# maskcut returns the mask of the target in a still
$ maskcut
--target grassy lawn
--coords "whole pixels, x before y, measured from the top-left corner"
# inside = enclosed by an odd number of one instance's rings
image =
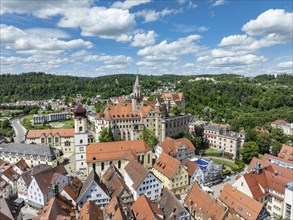
[[[244,166],[241,166],[237,164],[227,161],[224,160],[224,165],[230,167],[232,171],[238,171],[244,168],[242,167]],[[222,164],[222,160],[220,159],[212,159],[215,163],[220,164]]]

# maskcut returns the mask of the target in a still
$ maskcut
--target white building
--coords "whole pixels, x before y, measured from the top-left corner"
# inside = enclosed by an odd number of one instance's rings
[[[82,187],[79,195],[76,201],[76,202],[80,208],[89,200],[93,201],[101,208],[105,207],[109,202],[111,198],[110,197],[107,193],[107,191],[106,187],[101,181],[99,177],[95,171],[93,170],[89,175],[84,183]]]
[[[61,112],[63,113],[53,113],[46,115],[34,115],[33,118],[33,122],[34,126],[36,124],[42,124],[46,122],[63,121],[67,120],[71,118],[70,114],[66,112]]]
[[[155,148],[156,159],[157,158],[158,158],[162,152],[163,152],[182,162],[185,159],[194,157],[196,148],[195,147],[191,142],[191,141],[186,138],[175,139],[167,137],[165,141],[161,141],[160,144],[159,142]]]
[[[235,159],[239,158],[240,152],[240,150],[244,143],[245,137],[245,133],[243,132],[239,132],[239,133],[231,131],[230,130],[228,126],[224,125],[214,124],[212,124],[205,127],[204,128],[204,137],[210,148],[213,148],[219,151],[223,151],[224,149],[224,152],[229,153],[233,155],[233,159]]]
[[[289,135],[293,135],[293,123],[289,123],[283,120],[277,120],[273,122],[272,121],[271,126],[275,128],[279,128],[282,129],[284,134]]]
[[[3,198],[7,198],[13,193],[12,190],[12,186],[0,176],[0,199]]]
[[[286,188],[285,191],[284,201],[283,216],[282,216],[284,220],[289,220],[293,219],[293,182],[289,182],[291,183],[288,183]]]
[[[193,185],[196,180],[198,184],[202,186],[203,185],[205,180],[204,176],[204,172],[203,171],[198,164],[189,160],[184,160],[182,163],[184,167],[187,171],[189,176],[189,187],[190,189]]]
[[[61,166],[55,167],[53,168],[37,174],[33,176],[30,184],[28,188],[28,204],[33,207],[39,209],[43,207],[51,198],[53,196],[52,187],[53,184],[56,184],[58,187],[59,193],[67,183],[68,182],[67,173],[63,165],[59,165]]]
[[[133,195],[134,200],[138,200],[137,199],[140,195],[144,195],[148,197],[149,199],[153,201],[159,198],[160,195],[162,190],[162,183],[153,173],[149,171],[142,165],[135,160],[131,160],[125,167],[125,171],[124,178],[125,182],[131,191]]]
[[[86,148],[88,144],[93,142],[94,140],[93,138],[88,131],[87,126],[87,121],[86,110],[82,106],[78,106],[74,113],[74,133],[75,153],[75,160],[76,167],[74,168],[78,171],[79,170],[86,170],[87,166],[85,162],[86,156]]]

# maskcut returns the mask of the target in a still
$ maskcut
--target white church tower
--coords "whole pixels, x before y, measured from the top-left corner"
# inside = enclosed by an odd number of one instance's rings
[[[76,109],[74,113],[74,125],[75,131],[74,135],[75,147],[75,153],[76,167],[76,171],[81,170],[86,170],[86,147],[88,144],[88,139],[87,120],[86,111],[81,105],[76,108]]]

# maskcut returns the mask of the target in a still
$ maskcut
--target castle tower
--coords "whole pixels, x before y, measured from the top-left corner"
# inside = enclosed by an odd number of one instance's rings
[[[85,163],[86,157],[86,147],[88,144],[88,139],[87,120],[86,111],[81,105],[76,108],[76,109],[74,113],[74,127],[75,131],[74,135],[75,147],[76,170],[79,170],[86,169],[86,161]]]
[[[143,97],[142,96],[141,87],[139,83],[139,79],[137,74],[136,78],[135,83],[133,87],[132,102],[132,107],[133,111],[135,111],[139,110],[139,106],[142,101]]]

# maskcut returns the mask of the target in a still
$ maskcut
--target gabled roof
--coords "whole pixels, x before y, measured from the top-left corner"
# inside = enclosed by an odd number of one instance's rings
[[[196,150],[195,146],[191,143],[191,141],[186,138],[181,138],[176,140],[172,138],[168,137],[167,136],[166,140],[159,143],[159,147],[160,145],[163,151],[164,152],[170,155],[179,153],[178,152],[179,147],[180,148],[184,148],[186,152],[187,151],[194,151]]]
[[[174,176],[179,168],[180,164],[180,161],[179,161],[174,158],[163,152],[162,152],[159,157],[156,161],[154,165],[153,164],[153,168],[160,172],[165,176],[170,179],[171,178]]]
[[[101,178],[102,182],[104,183],[107,188],[107,190],[111,197],[115,197],[115,196],[119,197],[125,193],[129,195],[129,197],[131,193],[124,180],[122,175],[119,171],[115,166],[114,164],[111,164]]]
[[[63,164],[48,170],[46,170],[35,175],[34,174],[34,178],[43,194],[46,194],[51,191],[51,186],[55,181],[56,178],[61,175],[66,175],[67,173],[67,172]]]
[[[135,219],[144,220],[156,219],[159,220],[163,219],[163,214],[162,210],[158,208],[156,204],[151,202],[145,195],[141,195],[135,202],[131,207],[132,212],[134,213]]]
[[[88,200],[87,200],[87,201],[83,206],[80,211],[79,220],[103,220],[103,211],[99,208],[100,207],[93,202],[94,201]]]
[[[39,137],[44,136],[46,137],[51,135],[52,136],[59,135],[61,137],[73,137],[74,135],[74,129],[41,129],[39,130],[28,130],[27,135],[26,133],[26,138],[41,138]]]
[[[278,155],[279,158],[281,158],[289,163],[291,163],[289,162],[293,163],[293,147],[291,146],[289,146],[283,145]]]
[[[3,166],[7,164],[4,160],[0,159],[0,166]]]
[[[77,199],[81,189],[83,185],[83,184],[79,179],[78,177],[74,177],[73,179],[68,181],[68,184],[65,185],[63,189],[68,195],[69,196],[73,199],[72,200],[76,201],[76,199]]]
[[[0,219],[3,220],[12,220],[17,219],[18,215],[19,217],[20,210],[15,204],[14,202],[8,199],[1,198],[0,201]]]
[[[132,188],[137,189],[140,185],[142,181],[146,178],[149,173],[149,171],[141,164],[137,161],[135,160],[131,160],[125,167],[124,169],[125,171],[133,182]]]
[[[11,181],[13,182],[16,181],[17,181],[20,176],[13,168],[11,164],[9,167],[10,168],[8,168],[1,174],[6,177]]]
[[[199,166],[197,163],[191,161],[186,159],[186,161],[185,159],[182,163],[183,166],[187,168],[187,171],[190,177],[191,177]]]
[[[21,177],[24,181],[27,187],[28,187],[32,179],[32,175],[33,176],[44,171],[53,168],[50,166],[45,164],[42,164],[35,166],[31,168],[31,169],[27,171],[22,174],[21,173]]]
[[[274,121],[270,124],[281,125],[285,125],[289,123],[283,120],[276,120]]]
[[[38,216],[33,219],[37,220],[44,220],[42,219],[51,220],[71,220],[75,219],[74,207],[72,203],[64,197],[59,194],[58,195],[57,197],[52,197],[48,202],[42,209],[37,212]]]
[[[86,180],[83,184],[82,189],[81,187],[80,193],[77,199],[76,200],[77,202],[81,200],[84,195],[87,191],[92,182],[95,182],[106,194],[107,192],[107,190],[105,185],[101,182],[99,177],[95,171],[93,169],[90,174],[88,176]]]
[[[21,170],[23,171],[21,172],[24,172],[28,170],[30,168],[23,158],[16,163],[15,164],[16,168],[17,167]]]
[[[220,202],[215,199],[206,192],[200,188],[200,186],[195,182],[193,186],[189,192],[188,193],[184,201],[185,206],[189,209],[190,213],[193,215],[194,210],[196,214],[196,215],[200,215],[203,220],[215,219],[220,220],[226,219],[225,218],[227,214],[227,208]]]
[[[104,211],[104,217],[105,219],[110,218],[112,220],[126,220],[128,219],[125,214],[123,210],[123,208],[120,201],[118,197],[114,196],[110,201],[105,207],[103,211]]]
[[[226,184],[223,189],[221,194],[220,195],[219,199],[227,206],[228,206],[230,210],[246,219],[257,219],[263,208],[264,204],[263,204],[252,198],[251,198],[245,194],[238,190],[234,188],[230,184]]]
[[[166,187],[165,187],[162,192],[162,194],[158,201],[166,219],[170,219],[175,217],[176,216],[181,216],[179,215],[182,210],[185,210],[185,208],[182,204],[170,190]]]
[[[127,160],[136,159],[136,153],[145,153],[151,151],[151,149],[148,145],[147,143],[142,140],[131,140],[129,141],[119,141],[115,142],[97,143],[89,144],[86,149],[86,161],[89,162],[101,161],[112,160],[116,160],[123,159]]]

